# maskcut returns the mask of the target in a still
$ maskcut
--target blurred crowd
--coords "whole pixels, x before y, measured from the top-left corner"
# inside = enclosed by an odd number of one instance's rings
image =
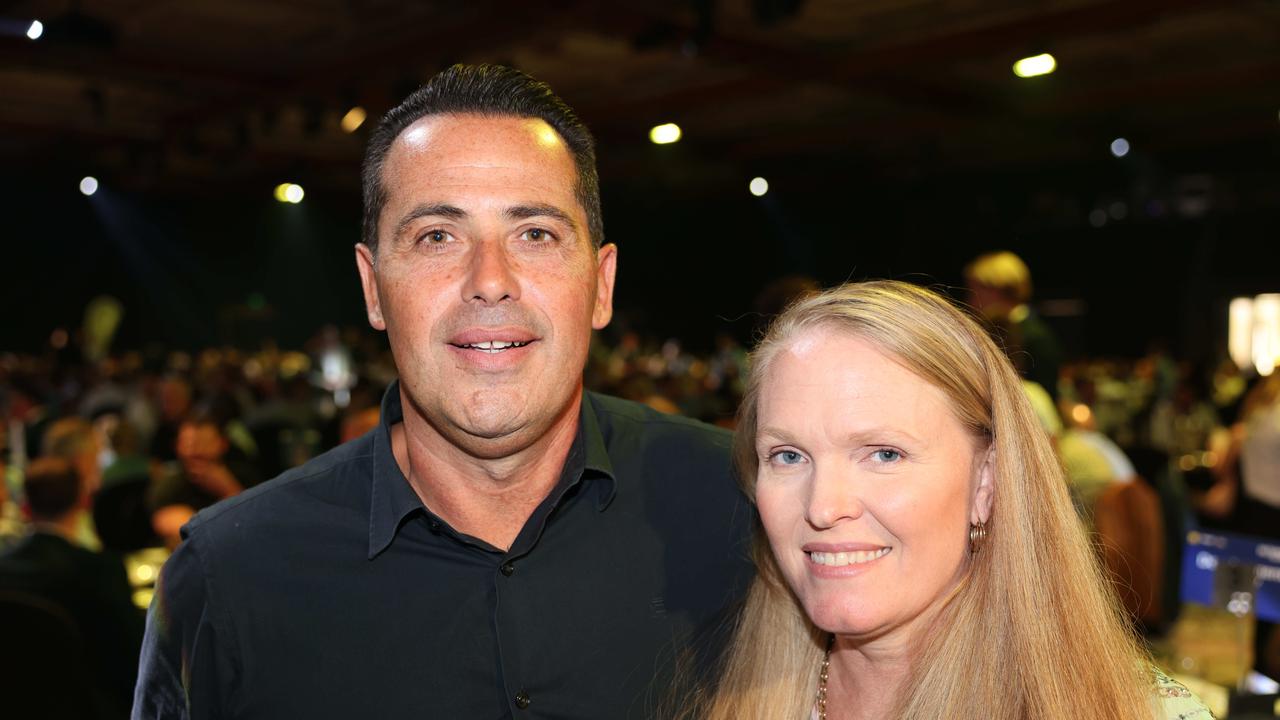
[[[30,469],[37,461],[58,460],[76,472],[79,482],[74,541],[85,548],[129,552],[154,545],[175,546],[180,528],[194,512],[236,494],[375,427],[381,398],[397,372],[382,339],[360,330],[327,328],[301,349],[286,351],[269,345],[252,352],[231,348],[212,348],[193,353],[151,349],[87,360],[72,337],[40,354],[0,356],[0,441],[5,481],[0,500],[0,546],[21,537],[29,522]],[[740,396],[747,351],[727,334],[718,337],[713,353],[691,354],[675,340],[653,341],[625,331],[618,338],[593,344],[586,372],[589,388],[729,427]]]
[[[127,578],[120,558],[152,548],[173,548],[190,516],[376,427],[382,395],[397,373],[383,338],[357,329],[326,328],[297,350],[213,348],[191,353],[157,347],[114,354],[90,351],[74,334],[56,331],[43,354],[0,354],[0,604],[0,621],[23,626],[6,632],[48,633],[22,618],[36,612],[14,597],[43,598],[70,617],[65,629],[93,650],[83,658],[95,685],[85,695],[103,707],[127,708],[141,630],[139,578]],[[1082,521],[1093,527],[1126,606],[1145,630],[1158,633],[1176,618],[1182,539],[1190,526],[1200,525],[1267,537],[1280,537],[1280,373],[1269,378],[1248,377],[1229,361],[1212,366],[1181,361],[1159,347],[1139,359],[1070,359],[1033,308],[1029,272],[1015,255],[996,253],[976,259],[966,270],[969,303],[987,322],[1025,378],[1026,392],[1063,462]],[[728,332],[716,337],[709,351],[690,352],[676,339],[657,339],[624,330],[597,339],[589,353],[585,384],[595,390],[730,428],[743,391],[748,349]],[[817,283],[792,277],[763,294],[758,311],[763,318]]]

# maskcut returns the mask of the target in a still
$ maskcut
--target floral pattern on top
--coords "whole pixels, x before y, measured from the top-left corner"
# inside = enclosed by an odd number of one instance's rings
[[[1152,672],[1156,683],[1155,693],[1159,700],[1158,706],[1163,712],[1162,720],[1217,720],[1215,715],[1207,708],[1193,692],[1158,668],[1153,668]]]

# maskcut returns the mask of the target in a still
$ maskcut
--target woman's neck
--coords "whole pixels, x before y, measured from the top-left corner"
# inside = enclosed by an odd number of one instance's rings
[[[881,720],[889,716],[901,695],[900,691],[906,681],[911,669],[911,655],[908,644],[886,638],[864,643],[838,637],[831,650],[827,694],[827,720]]]

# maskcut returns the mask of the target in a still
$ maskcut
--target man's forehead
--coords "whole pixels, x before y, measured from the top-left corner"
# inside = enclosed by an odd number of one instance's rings
[[[516,151],[554,155],[569,152],[563,140],[552,126],[540,118],[470,114],[439,114],[425,116],[406,127],[394,141],[390,154],[393,159],[397,156],[409,156],[419,160],[422,156],[457,152],[469,152],[497,157]]]
[[[508,212],[513,208],[554,205],[567,215],[578,216],[576,223],[585,227],[584,209],[576,195],[577,175],[575,162],[561,136],[546,122],[537,118],[454,114],[427,116],[403,130],[389,153],[383,179],[388,192],[385,222],[403,224],[423,206],[450,205],[471,213],[482,207]]]

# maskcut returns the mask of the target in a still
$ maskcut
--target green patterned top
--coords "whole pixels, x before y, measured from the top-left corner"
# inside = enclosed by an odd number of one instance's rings
[[[1157,710],[1156,720],[1217,720],[1214,715],[1193,692],[1157,668],[1153,670],[1156,682]]]
[[[1216,716],[1208,709],[1192,691],[1157,668],[1153,668],[1153,674],[1156,682],[1155,695],[1153,702],[1154,720],[1217,720]],[[817,720],[819,716],[816,705],[811,711],[811,720]]]

